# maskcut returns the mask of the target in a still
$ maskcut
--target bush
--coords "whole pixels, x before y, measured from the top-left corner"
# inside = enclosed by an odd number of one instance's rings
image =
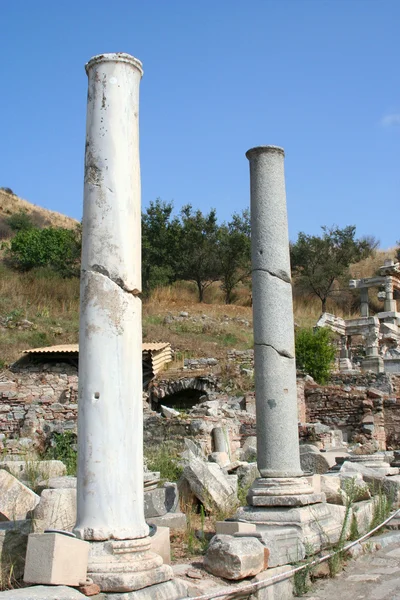
[[[75,433],[71,431],[66,431],[62,433],[54,433],[51,438],[49,447],[47,449],[44,455],[44,459],[55,460],[61,460],[65,465],[67,469],[67,475],[71,475],[75,476],[77,471],[77,450],[76,446],[77,442],[77,437]]]
[[[34,225],[31,218],[24,210],[20,210],[19,212],[15,213],[6,219],[6,222],[10,228],[13,232],[17,232],[32,229]]]
[[[67,229],[50,227],[43,229],[32,228],[18,231],[11,243],[8,253],[8,259],[13,267],[25,271],[40,267],[48,267],[55,271],[64,277],[79,276],[80,263],[81,243],[80,231],[76,231]]]
[[[301,329],[296,332],[296,358],[297,368],[301,369],[311,376],[318,383],[323,384],[328,381],[334,362],[336,351],[332,341],[332,335],[330,331],[324,328],[320,328],[314,332],[312,329]]]

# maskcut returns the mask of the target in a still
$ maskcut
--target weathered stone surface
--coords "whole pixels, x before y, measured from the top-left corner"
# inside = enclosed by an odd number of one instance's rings
[[[40,585],[38,586],[28,587],[19,589],[9,590],[0,593],[0,598],[6,600],[81,600],[85,600],[86,597],[78,591],[72,588],[64,586],[57,586],[57,595],[55,598],[55,590],[54,586],[44,586]]]
[[[67,531],[72,531],[76,521],[76,500],[77,494],[75,488],[63,488],[59,489],[46,489],[42,492],[39,503],[34,511],[34,531],[41,534],[46,529],[57,529]]]
[[[150,537],[151,545],[151,550],[162,557],[164,564],[171,564],[170,532],[170,530],[168,527],[162,527],[158,526],[155,534]]]
[[[32,525],[30,520],[24,520],[20,521],[10,521],[0,523],[0,555],[1,567],[4,573],[12,571],[14,577],[18,579],[22,578],[24,570],[25,559],[28,537],[32,530]]]
[[[213,452],[208,456],[208,460],[209,462],[213,462],[217,464],[222,468],[229,466],[230,462],[229,455],[225,452]]]
[[[39,496],[19,481],[19,480],[3,468],[0,472],[0,520],[12,521],[17,520],[24,520],[31,511],[36,507],[39,502]]]
[[[24,574],[24,581],[28,583],[77,586],[86,579],[89,549],[89,543],[75,538],[57,533],[35,534],[29,535]]]
[[[187,526],[187,522],[186,515],[180,512],[174,513],[168,513],[164,515],[157,517],[153,517],[148,519],[148,523],[169,528],[173,531],[182,531],[186,530]]]
[[[261,477],[257,465],[257,463],[253,462],[254,463],[246,463],[241,465],[237,468],[236,473],[238,477],[238,482],[239,486],[243,488],[247,488],[253,483],[255,479]]]
[[[170,581],[151,586],[134,592],[121,593],[103,594],[101,600],[181,600],[188,597],[187,592],[187,587],[183,581],[174,579]]]
[[[321,491],[325,494],[327,503],[343,505],[346,503],[346,497],[350,494],[353,502],[357,502],[370,499],[371,495],[368,485],[363,481],[362,476],[358,473],[353,474],[330,475],[321,475]],[[354,483],[350,481],[354,479]]]
[[[68,489],[77,487],[77,478],[73,476],[69,476],[65,475],[67,476],[53,477],[47,480],[40,481],[36,489],[40,493],[45,489]]]
[[[246,534],[256,533],[256,525],[251,523],[245,523],[237,521],[217,521],[215,526],[217,534],[232,535],[237,533]]]
[[[179,502],[179,496],[177,484],[173,483],[165,483],[162,487],[151,490],[144,493],[144,504],[145,518],[147,519],[153,517],[163,516],[168,512],[173,512],[177,509]]]
[[[191,490],[195,495],[203,504],[207,510],[212,510],[216,508],[225,509],[232,506],[237,500],[235,489],[233,483],[232,476],[225,476],[219,465],[212,463],[207,463],[198,458],[192,458],[189,463],[184,467],[183,477],[188,483]]]
[[[326,473],[330,467],[328,462],[324,456],[317,447],[309,444],[300,445],[300,459],[301,467],[304,472],[311,473],[320,473],[318,474]]]
[[[40,461],[36,460],[20,461],[10,461],[8,460],[0,462],[0,469],[4,469],[13,475],[21,481],[34,484],[43,480],[46,480],[57,477],[63,477],[66,473],[66,467],[62,461],[56,460],[46,460]]]
[[[263,570],[268,566],[266,558],[266,549],[258,539],[250,537],[233,538],[227,535],[216,535],[211,541],[206,553],[204,560],[204,566],[211,574],[231,580],[239,580],[257,574]]]
[[[251,595],[251,600],[291,600],[293,597],[293,577],[288,577],[280,582],[274,583],[273,585],[269,585],[258,590]],[[266,582],[276,576],[281,575],[289,571],[293,568],[290,564],[269,569],[255,576],[251,581],[255,583],[262,582]]]

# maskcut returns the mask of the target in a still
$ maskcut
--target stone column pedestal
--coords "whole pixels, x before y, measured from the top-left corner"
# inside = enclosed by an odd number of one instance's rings
[[[93,57],[86,66],[88,89],[83,226],[80,321],[77,503],[77,521],[74,532],[80,538],[91,542],[89,557],[88,575],[103,591],[120,592],[135,590],[173,578],[171,567],[162,564],[162,559],[150,551],[149,529],[144,519],[143,468],[142,347],[141,314],[141,206],[138,121],[139,103],[139,86],[142,74],[141,62],[128,54],[107,54]]]

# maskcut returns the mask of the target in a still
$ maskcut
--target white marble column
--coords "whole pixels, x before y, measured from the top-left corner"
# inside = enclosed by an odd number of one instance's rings
[[[257,462],[261,477],[252,485],[247,501],[254,506],[264,506],[297,505],[320,501],[320,496],[314,494],[303,475],[300,465],[298,423],[293,309],[284,170],[284,149],[274,146],[261,146],[249,150],[246,155],[250,163],[253,307],[257,441]]]
[[[88,575],[105,591],[130,591],[170,579],[172,575],[170,568],[162,564],[162,558],[149,552],[148,527],[144,519],[143,490],[142,343],[141,316],[141,205],[138,119],[139,107],[139,86],[142,75],[141,62],[128,54],[106,54],[93,57],[87,64],[88,92],[85,165],[80,321],[78,444],[77,521],[74,531],[79,538],[92,541]]]

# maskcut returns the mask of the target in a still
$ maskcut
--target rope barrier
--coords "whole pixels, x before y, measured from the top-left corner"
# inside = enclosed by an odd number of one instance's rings
[[[354,546],[365,540],[392,520],[397,515],[400,513],[400,509],[398,509],[383,522],[370,531],[354,541],[345,546],[341,549],[333,552],[300,566],[262,581],[246,585],[231,587],[225,587],[212,593],[191,598],[191,600],[214,600],[218,598],[223,598],[223,600],[232,600],[243,597],[243,594],[261,589],[285,580],[291,577],[295,574],[305,569],[321,564],[336,555],[347,551]]]

